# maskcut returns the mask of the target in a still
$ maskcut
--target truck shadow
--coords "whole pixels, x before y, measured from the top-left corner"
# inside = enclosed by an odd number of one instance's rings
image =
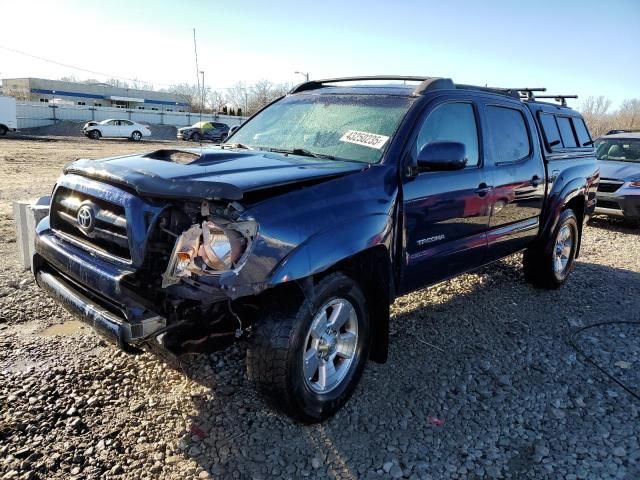
[[[601,229],[619,232],[620,233],[636,235],[640,235],[640,226],[634,226],[626,223],[621,219],[603,216],[595,216],[589,222],[588,226],[597,229]]]
[[[195,413],[191,418],[191,437],[183,450],[216,478],[361,478],[391,465],[418,475],[428,471],[435,479],[455,465],[461,478],[479,478],[485,474],[486,458],[504,449],[494,467],[517,478],[546,476],[548,472],[534,458],[534,439],[554,436],[563,420],[548,414],[553,405],[574,405],[575,396],[587,399],[596,392],[615,387],[593,369],[577,360],[575,352],[566,342],[568,335],[578,327],[602,321],[638,319],[636,296],[640,286],[640,273],[600,265],[579,262],[569,282],[557,291],[536,290],[524,282],[518,255],[479,271],[397,299],[392,309],[390,360],[384,365],[370,362],[353,397],[337,415],[320,425],[300,425],[272,409],[254,390],[243,374],[243,350],[236,345],[222,354],[196,358],[184,367],[188,376],[205,387],[206,393],[193,398]],[[598,434],[589,417],[576,415],[567,426],[579,440],[577,445],[562,447],[553,455],[567,456],[578,446],[588,447]],[[629,407],[615,403],[607,406],[609,414],[598,419],[605,424]],[[615,310],[605,300],[615,292]],[[525,442],[523,429],[531,434]]]

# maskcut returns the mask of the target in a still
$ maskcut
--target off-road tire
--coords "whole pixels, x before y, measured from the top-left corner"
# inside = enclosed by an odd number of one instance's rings
[[[271,308],[264,318],[257,321],[247,351],[247,372],[248,376],[273,405],[291,417],[306,423],[319,422],[332,415],[345,404],[355,389],[364,369],[370,346],[370,329],[366,298],[357,283],[342,273],[337,272],[326,276],[314,286],[313,296],[282,306]],[[343,380],[331,391],[321,394],[315,392],[308,386],[303,373],[302,359],[310,327],[319,308],[329,301],[336,298],[346,298],[353,306],[358,318],[358,336],[352,364]]]
[[[99,130],[94,129],[89,132],[89,133],[88,137],[94,140],[98,140],[101,138],[101,134]]]
[[[548,289],[556,289],[563,285],[570,274],[574,267],[579,239],[580,231],[577,218],[572,209],[566,208],[561,214],[557,225],[553,233],[553,246],[549,251],[545,252],[542,247],[537,245],[528,249],[524,252],[523,261],[524,273],[526,281],[538,287]],[[554,268],[554,256],[556,241],[560,232],[566,226],[572,231],[573,242],[566,267],[561,272],[557,272]]]

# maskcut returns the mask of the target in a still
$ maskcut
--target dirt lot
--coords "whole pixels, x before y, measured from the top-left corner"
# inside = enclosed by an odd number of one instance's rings
[[[640,402],[578,354],[567,342],[581,327],[605,321],[640,321],[640,232],[600,218],[586,228],[582,255],[567,286],[554,292],[533,289],[524,282],[517,255],[486,269],[398,299],[393,307],[391,356],[385,365],[370,364],[354,397],[338,415],[322,425],[302,426],[270,410],[243,375],[244,351],[241,344],[214,355],[185,358],[180,374],[148,354],[133,356],[120,353],[70,317],[36,288],[29,274],[18,269],[10,201],[48,194],[64,163],[79,157],[93,158],[155,148],[160,144],[56,138],[34,140],[0,139],[0,478],[370,478],[491,478],[640,479]],[[575,342],[594,361],[634,391],[640,394],[640,324],[606,324],[576,334]]]

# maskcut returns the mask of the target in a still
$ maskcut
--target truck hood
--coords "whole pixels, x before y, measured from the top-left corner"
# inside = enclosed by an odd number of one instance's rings
[[[366,169],[369,165],[357,162],[335,161],[260,151],[233,151],[214,148],[201,151],[197,150],[161,150],[145,154],[116,157],[98,160],[79,159],[63,168],[65,174],[75,174],[120,185],[134,190],[141,196],[198,200],[213,199],[241,200],[243,193],[309,180],[336,177]]]
[[[626,181],[640,178],[640,163],[607,160],[605,161],[599,161],[598,163],[600,170],[600,174],[601,178],[625,180]]]

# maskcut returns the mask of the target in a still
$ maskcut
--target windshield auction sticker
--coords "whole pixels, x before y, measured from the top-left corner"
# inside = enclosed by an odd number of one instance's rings
[[[388,136],[381,135],[358,131],[352,130],[348,130],[340,139],[340,141],[364,146],[380,150],[385,145],[389,138]]]

